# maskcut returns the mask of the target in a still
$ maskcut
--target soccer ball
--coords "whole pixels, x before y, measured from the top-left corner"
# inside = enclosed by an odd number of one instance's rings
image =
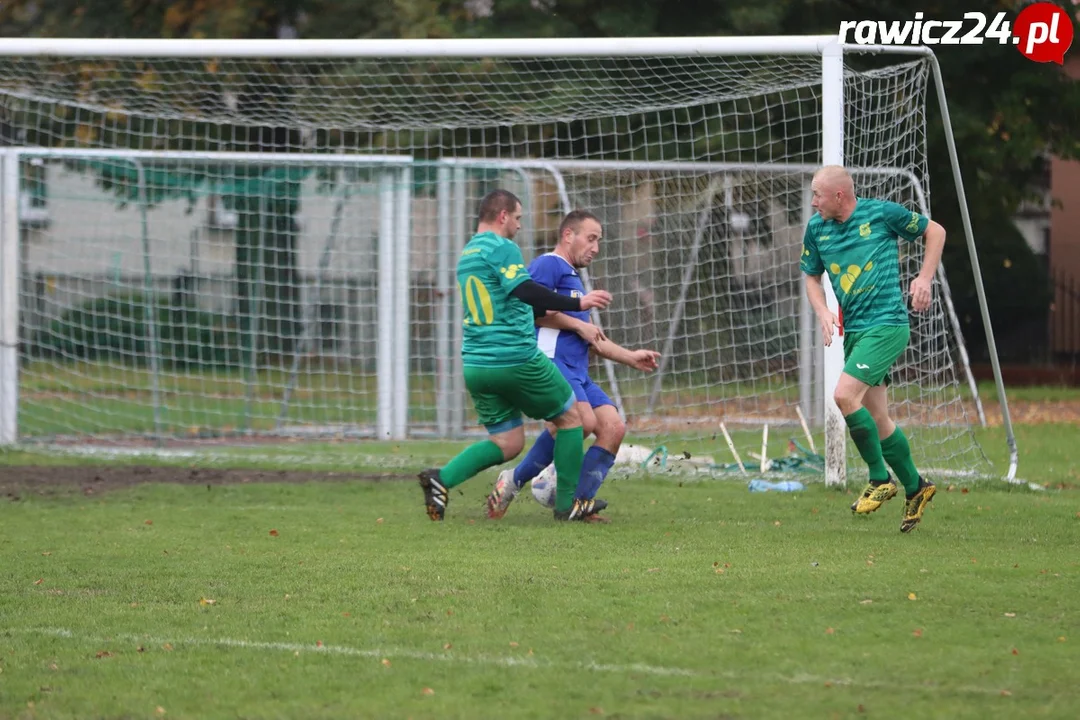
[[[547,508],[554,508],[556,495],[556,473],[553,465],[549,465],[535,478],[531,481],[531,490],[534,497],[538,503]]]

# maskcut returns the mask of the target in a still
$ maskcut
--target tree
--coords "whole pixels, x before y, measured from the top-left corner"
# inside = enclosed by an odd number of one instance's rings
[[[233,178],[226,200],[237,212],[236,267],[241,338],[249,339],[252,324],[267,320],[258,333],[263,348],[274,353],[290,354],[299,335],[300,311],[295,218],[300,206],[297,173],[266,165],[239,164],[231,168],[209,167],[205,171],[218,180]],[[0,30],[5,35],[120,37],[275,37],[294,20],[302,1],[287,0],[271,5],[245,0],[194,0],[113,2],[109,0],[63,0],[42,4],[29,0],[11,0],[0,6]],[[168,142],[171,149],[232,150],[282,153],[302,148],[298,131],[286,123],[266,124],[288,101],[289,88],[282,85],[266,89],[253,65],[236,100],[237,115],[255,119],[233,127],[189,122]],[[162,139],[157,128],[158,118],[120,113],[118,118],[96,124],[109,136],[95,138],[106,146],[139,148]],[[79,133],[80,127],[46,118],[30,124],[36,131],[26,142],[49,144]],[[182,190],[188,193],[208,177],[183,178],[159,168],[156,201]],[[132,201],[132,183],[117,180],[115,167],[107,164],[100,176],[102,185],[116,192],[122,200]],[[135,77],[127,91],[135,95],[148,86],[160,91],[160,79]],[[213,88],[214,78],[209,75],[200,83]],[[206,103],[223,103],[221,97],[206,97]]]
[[[265,3],[254,0],[128,0],[119,2],[112,0],[6,0],[0,7],[0,30],[4,36],[128,38],[275,37],[282,25],[293,21],[304,4],[304,0],[279,0],[274,3]]]

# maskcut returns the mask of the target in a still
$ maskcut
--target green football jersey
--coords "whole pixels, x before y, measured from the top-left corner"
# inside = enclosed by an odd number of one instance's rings
[[[527,363],[538,351],[532,307],[509,294],[517,287],[531,278],[519,248],[510,240],[491,232],[475,234],[463,249],[457,267],[458,288],[463,310],[463,342],[462,351],[464,364],[472,366],[503,367]]]
[[[859,198],[853,213],[845,222],[826,220],[816,213],[808,224],[804,236],[800,267],[808,275],[820,275],[827,271],[842,312],[844,330],[855,332],[878,326],[909,324],[905,293],[901,286],[898,238],[912,242],[923,235],[929,222],[928,218],[894,202]]]

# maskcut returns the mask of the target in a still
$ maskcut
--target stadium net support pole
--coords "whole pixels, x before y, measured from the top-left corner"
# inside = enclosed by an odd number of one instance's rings
[[[394,309],[393,322],[394,334],[392,432],[391,440],[406,440],[409,400],[410,343],[411,329],[410,319],[411,283],[410,263],[412,196],[413,172],[410,167],[404,167],[393,172],[398,183],[394,198],[394,261],[393,265],[394,279]]]
[[[377,438],[384,441],[391,438],[393,423],[393,400],[394,372],[393,368],[394,338],[393,318],[394,314],[394,220],[394,191],[392,171],[385,170],[380,173],[378,182],[379,204],[379,214],[377,256],[377,349],[376,364],[377,386],[376,420]]]
[[[18,203],[19,175],[19,159],[16,153],[9,151],[0,156],[0,260],[0,447],[16,444],[18,437],[17,419],[18,397],[18,371],[19,271],[20,237]]]
[[[136,169],[138,188],[138,199],[140,219],[141,244],[143,256],[144,284],[144,300],[151,379],[151,392],[153,407],[154,438],[160,444],[163,440],[161,422],[162,403],[160,390],[161,356],[160,334],[157,327],[157,311],[158,305],[154,284],[148,222],[149,197],[144,164],[138,160],[130,160]]]
[[[459,437],[465,434],[465,406],[464,367],[461,349],[463,340],[462,309],[460,293],[456,287],[451,292],[450,316],[453,320],[450,325],[452,332],[450,388],[450,437]],[[451,251],[450,256],[455,258],[460,251],[468,235],[471,212],[467,209],[466,175],[464,167],[454,167],[452,172],[453,212],[449,239]]]
[[[436,297],[435,350],[436,414],[436,429],[438,438],[449,438],[450,413],[449,399],[452,392],[451,371],[451,353],[450,330],[452,297],[450,244],[451,222],[451,168],[441,165],[437,170],[436,196],[437,200]]]
[[[930,59],[936,88],[936,93],[942,115],[942,121],[960,208],[967,246],[971,262],[974,280],[991,362],[994,371],[996,387],[1006,433],[1010,456],[1009,466],[1005,480],[1011,481],[1015,480],[1018,463],[1018,450],[1009,412],[1000,365],[986,299],[977,252],[974,242],[973,233],[951,122],[946,96],[939,63],[935,54],[927,48]]]
[[[827,486],[846,485],[846,424],[841,412],[833,398],[843,367],[843,338],[835,332],[831,342],[824,350],[825,480]],[[835,42],[824,47],[822,56],[822,165],[843,165],[844,153],[844,72],[843,50],[839,43]],[[828,305],[832,309],[838,308],[835,292],[826,274],[823,284]]]
[[[258,199],[258,209],[256,217],[257,227],[253,236],[249,233],[248,259],[254,257],[254,270],[245,281],[247,285],[248,304],[247,361],[245,367],[245,399],[242,426],[245,435],[253,432],[252,420],[259,369],[258,360],[260,349],[263,311],[264,279],[263,265],[265,256],[264,249],[266,238],[266,214],[265,191],[261,190]],[[265,176],[260,176],[259,182],[260,188],[265,187]],[[251,221],[249,216],[249,229]]]

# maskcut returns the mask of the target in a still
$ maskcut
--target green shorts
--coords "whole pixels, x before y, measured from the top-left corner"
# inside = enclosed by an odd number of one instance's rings
[[[464,371],[465,385],[469,392],[481,424],[492,434],[503,432],[523,424],[522,414],[537,420],[553,420],[574,405],[575,397],[572,388],[551,360],[539,351],[532,359],[521,365],[506,367],[465,366]]]
[[[878,326],[863,331],[845,332],[844,339],[844,356],[845,362],[843,372],[872,387],[885,383],[890,384],[890,370],[906,349],[910,336],[910,326]]]

